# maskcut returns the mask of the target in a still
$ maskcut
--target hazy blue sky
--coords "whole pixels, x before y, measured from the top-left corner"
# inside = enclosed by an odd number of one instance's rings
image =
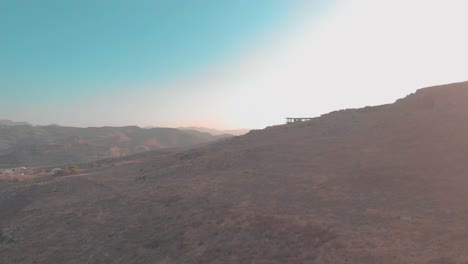
[[[250,127],[257,128],[279,123],[287,116],[313,116],[336,109],[390,102],[422,86],[467,79],[463,60],[467,61],[466,47],[468,43],[464,29],[468,20],[461,10],[466,10],[466,2],[459,0],[438,1],[404,0],[388,1],[354,0],[319,1],[307,0],[198,0],[160,0],[78,0],[74,1],[52,0],[0,0],[0,118],[43,124],[54,123],[79,126],[118,125],[165,126],[208,126],[222,128]]]
[[[286,20],[288,15],[297,5],[288,4],[288,1],[214,0],[189,1],[185,0],[98,0],[78,0],[74,1],[52,0],[1,0],[0,5],[0,31],[2,40],[0,44],[0,77],[3,99],[22,100],[29,102],[39,100],[68,100],[72,97],[84,98],[98,94],[113,92],[120,83],[137,85],[141,83],[166,81],[183,75],[229,57],[254,40],[257,34],[274,29]]]

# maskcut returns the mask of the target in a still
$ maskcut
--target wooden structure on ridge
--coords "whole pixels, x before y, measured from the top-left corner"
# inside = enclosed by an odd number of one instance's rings
[[[312,119],[314,118],[300,118],[294,117],[296,118],[288,117],[286,119],[286,123],[289,124],[300,122],[313,120]]]

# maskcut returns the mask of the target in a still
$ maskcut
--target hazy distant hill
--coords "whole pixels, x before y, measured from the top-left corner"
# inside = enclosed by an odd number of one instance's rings
[[[205,132],[210,134],[213,135],[234,135],[236,136],[243,135],[249,132],[250,130],[251,129],[246,129],[226,130],[219,130],[210,128],[200,127],[181,127],[177,129],[186,130],[193,130],[201,132]]]
[[[4,119],[0,119],[0,125],[10,126],[25,125],[31,126],[32,125],[26,122],[16,122],[9,120]]]
[[[118,157],[141,152],[158,149],[191,146],[216,140],[223,137],[214,136],[209,134],[194,131],[188,132],[170,128],[160,128],[144,129],[136,126],[122,127],[114,127],[84,128],[53,126],[35,126],[23,125],[10,121],[0,125],[0,167],[25,166],[46,166],[67,163],[81,163],[111,157]]]

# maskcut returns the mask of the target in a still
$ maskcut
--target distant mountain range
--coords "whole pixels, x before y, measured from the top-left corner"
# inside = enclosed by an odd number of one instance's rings
[[[180,127],[177,129],[186,130],[193,130],[201,132],[205,132],[214,135],[224,135],[228,134],[229,135],[233,135],[238,136],[243,135],[249,132],[251,130],[249,129],[245,129],[225,130],[219,130],[210,128],[202,127]]]
[[[4,119],[0,119],[0,125],[11,126],[24,125],[31,126],[31,124],[26,122],[16,122],[9,120]]]
[[[28,123],[5,120],[0,120],[0,168],[5,168],[19,166],[48,166],[64,164],[88,162],[111,157],[119,157],[147,151],[169,148],[188,147],[209,142],[228,137],[231,135],[221,135],[215,136],[211,134],[192,130],[182,130],[171,128],[156,128],[146,129],[135,126],[121,127],[94,127],[86,128],[54,126],[33,126]]]

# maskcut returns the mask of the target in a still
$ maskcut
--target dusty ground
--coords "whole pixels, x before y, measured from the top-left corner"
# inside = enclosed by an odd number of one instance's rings
[[[0,181],[0,263],[468,263],[468,105],[468,84],[462,83],[443,87],[428,88],[399,101],[392,105],[335,112],[302,124],[272,127],[198,148],[154,153],[118,161],[110,161],[90,166],[77,175]]]

